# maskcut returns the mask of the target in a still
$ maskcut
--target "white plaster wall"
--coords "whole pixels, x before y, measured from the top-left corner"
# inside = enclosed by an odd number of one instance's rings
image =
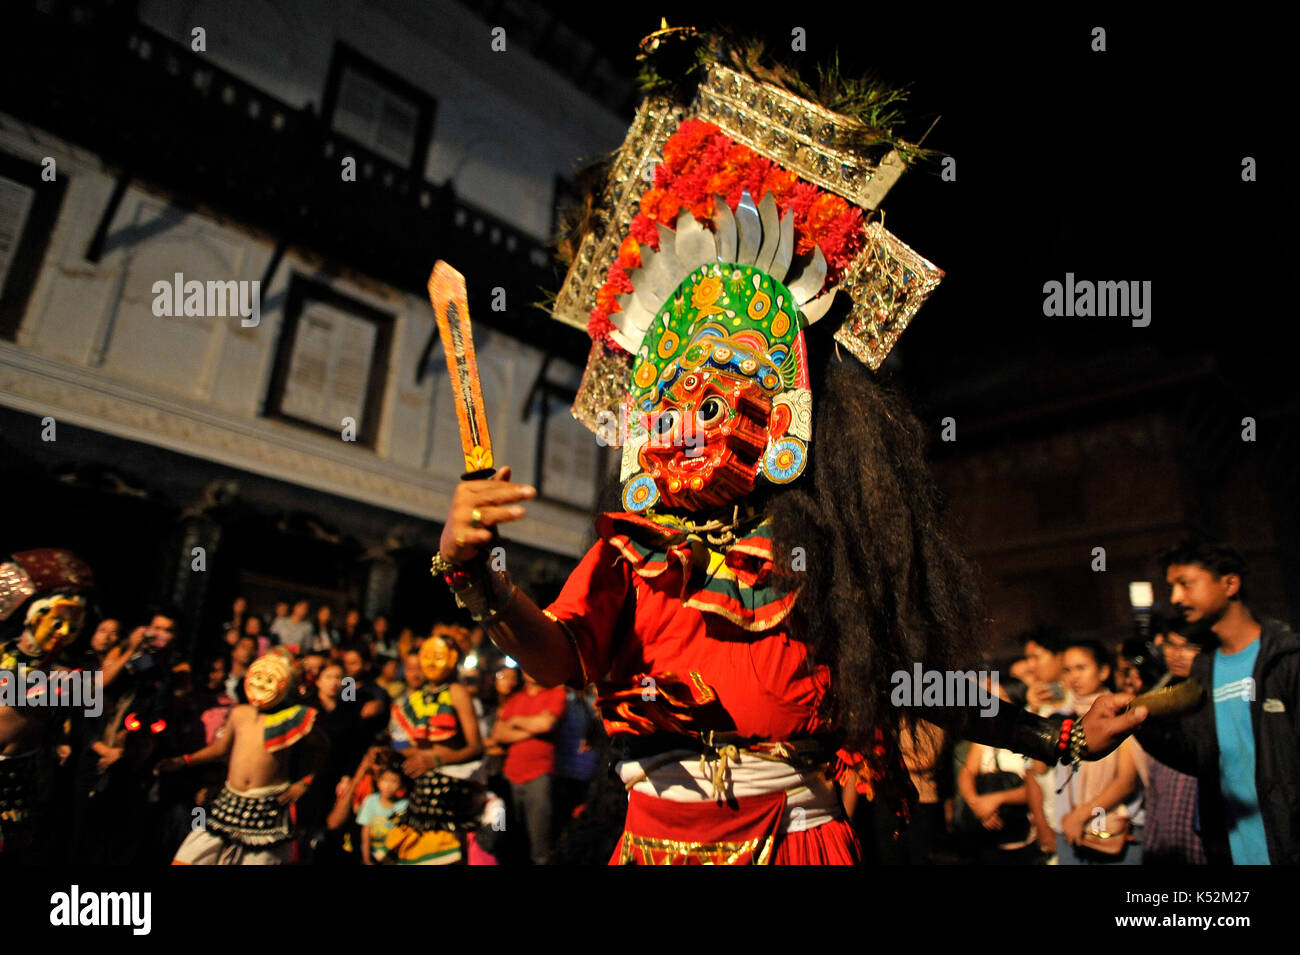
[[[189,46],[194,26],[205,29],[207,54],[218,65],[294,107],[321,106],[335,41],[340,39],[435,98],[437,103],[425,176],[438,185],[451,180],[457,195],[542,240],[549,236],[554,176],[570,176],[576,162],[616,149],[627,129],[624,121],[507,39],[505,52],[491,50],[491,26],[451,0],[348,0],[331,4],[299,0],[142,0],[138,11],[142,22]]]
[[[443,354],[436,348],[430,364],[434,373],[415,385],[415,365],[435,323],[428,301],[360,277],[323,277],[312,263],[290,250],[261,294],[263,307],[259,326],[243,328],[238,317],[155,316],[153,284],[181,272],[186,280],[260,280],[272,252],[272,240],[231,222],[180,209],[136,184],[129,187],[110,225],[102,257],[93,264],[84,257],[114,183],[97,159],[0,114],[0,149],[35,162],[52,155],[68,189],[15,343],[0,345],[0,377],[10,385],[0,388],[1,403],[116,434],[437,520],[464,467]],[[377,444],[374,451],[260,415],[269,383],[290,280],[294,273],[325,281],[343,294],[395,316],[394,331]],[[483,325],[474,334],[497,463],[513,465],[516,480],[534,481],[534,451],[541,417],[520,420],[523,403],[545,355]],[[585,515],[538,503],[511,536],[543,548],[579,557],[586,529]],[[576,381],[580,369],[552,367],[551,377]],[[421,492],[406,499],[403,487]]]

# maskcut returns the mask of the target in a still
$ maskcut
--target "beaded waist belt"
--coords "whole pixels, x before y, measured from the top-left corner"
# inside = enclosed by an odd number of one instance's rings
[[[410,795],[404,823],[417,831],[450,830],[473,825],[477,820],[475,799],[482,788],[472,782],[451,777],[436,770],[430,770],[414,781]]]
[[[248,846],[264,846],[286,841],[292,837],[289,807],[279,804],[276,797],[288,787],[279,788],[279,792],[255,795],[239,793],[226,785],[208,812],[207,828],[225,838]]]

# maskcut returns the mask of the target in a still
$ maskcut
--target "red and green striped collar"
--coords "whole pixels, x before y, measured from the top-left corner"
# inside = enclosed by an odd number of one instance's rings
[[[771,629],[783,621],[793,607],[798,591],[779,587],[773,578],[772,526],[769,520],[757,518],[748,526],[742,521],[735,539],[725,545],[709,544],[703,531],[665,517],[652,518],[628,512],[602,514],[597,521],[598,534],[616,548],[637,574],[645,579],[658,578],[669,572],[680,573],[680,599],[689,607],[724,618],[745,631],[758,632]]]

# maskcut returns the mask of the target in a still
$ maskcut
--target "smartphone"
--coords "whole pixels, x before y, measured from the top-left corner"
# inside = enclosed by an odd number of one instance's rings
[[[152,668],[155,664],[153,657],[147,652],[141,652],[131,657],[127,662],[125,667],[129,673],[136,674],[144,672]]]
[[[1050,702],[1063,702],[1065,699],[1065,688],[1061,682],[1053,682],[1048,684],[1051,693]]]

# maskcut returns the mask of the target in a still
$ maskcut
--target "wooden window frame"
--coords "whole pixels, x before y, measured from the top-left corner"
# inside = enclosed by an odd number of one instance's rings
[[[329,135],[340,137],[395,165],[400,165],[375,151],[370,145],[358,141],[334,128],[334,121],[340,87],[346,69],[350,69],[372,80],[393,93],[415,104],[418,112],[412,157],[407,169],[412,175],[422,178],[428,157],[437,104],[434,97],[341,41],[336,41],[328,73],[323,97],[321,117]]]
[[[0,341],[15,341],[37,280],[61,209],[67,186],[67,173],[58,170],[55,181],[45,181],[41,179],[42,165],[0,150],[0,175],[26,186],[31,186],[35,193],[26,223],[14,249],[5,287],[0,293]]]
[[[280,420],[323,434],[338,438],[341,431],[296,417],[281,410],[290,366],[305,301],[311,299],[337,308],[354,317],[372,322],[376,327],[375,347],[367,379],[362,417],[358,424],[356,444],[373,449],[377,440],[390,364],[395,322],[394,316],[335,289],[325,283],[302,275],[294,274],[290,279],[283,320],[280,328],[271,379],[263,411],[264,417]]]

